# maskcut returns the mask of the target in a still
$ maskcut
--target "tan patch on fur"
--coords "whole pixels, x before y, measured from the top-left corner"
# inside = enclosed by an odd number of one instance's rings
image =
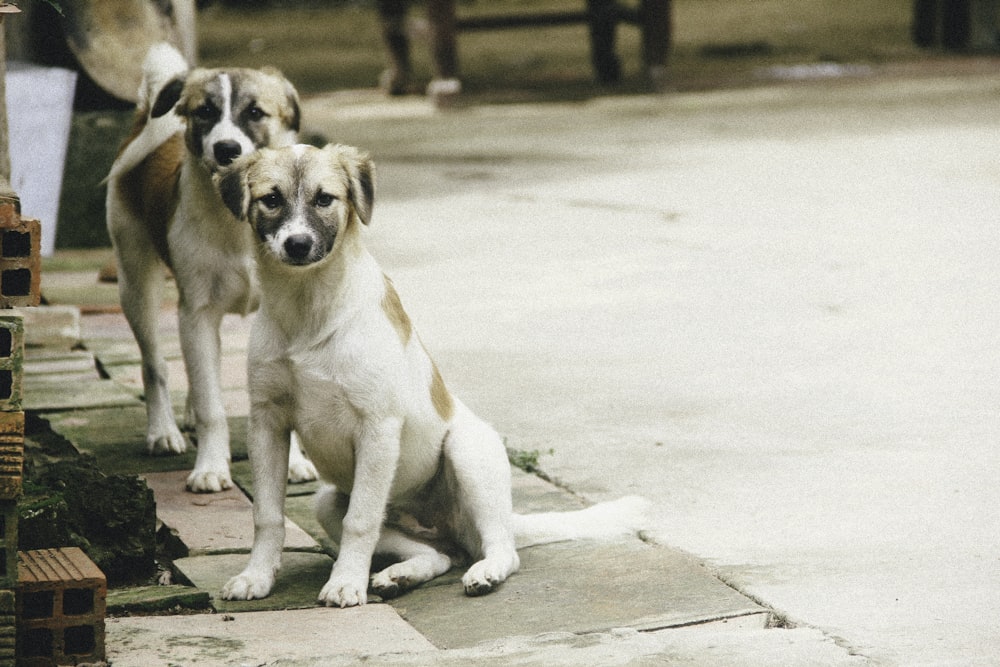
[[[129,134],[121,144],[116,155],[116,160],[121,157],[128,145],[138,137],[147,125],[148,119],[148,109],[144,107],[136,109],[133,119],[133,123]]]
[[[391,281],[388,276],[384,276],[385,292],[381,304],[383,310],[387,317],[399,336],[404,346],[408,343],[412,334],[412,325],[408,315],[403,308],[401,301]]]
[[[432,361],[432,380],[430,388],[430,395],[432,403],[440,417],[447,422],[452,418],[454,411],[454,406],[452,398],[445,385],[442,377],[436,365]]]
[[[176,134],[161,145],[133,169],[118,179],[125,201],[133,214],[145,222],[145,227],[155,248],[163,261],[169,266],[170,260],[167,239],[168,224],[176,209],[178,180],[185,149],[183,135]]]

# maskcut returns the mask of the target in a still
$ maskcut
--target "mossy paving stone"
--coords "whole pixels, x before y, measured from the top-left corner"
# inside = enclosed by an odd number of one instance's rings
[[[401,616],[439,648],[467,647],[496,638],[561,631],[579,634],[620,628],[655,629],[759,613],[763,627],[766,610],[716,579],[689,556],[669,548],[650,546],[636,539],[614,544],[564,542],[519,550],[522,568],[492,594],[475,598],[466,597],[454,571],[430,584],[413,590],[389,602]]]
[[[152,456],[147,453],[145,441],[146,411],[143,404],[137,402],[136,406],[44,413],[40,417],[49,421],[52,430],[73,442],[77,449],[95,456],[98,465],[104,472],[137,475],[147,472],[186,470],[193,468],[196,452],[193,447],[181,455]]]
[[[329,577],[333,562],[331,558],[323,554],[300,552],[284,552],[282,559],[282,567],[277,577],[273,591],[268,597],[260,600],[240,601],[221,600],[220,591],[228,579],[242,571],[250,557],[246,554],[220,554],[196,556],[175,560],[173,565],[180,578],[202,590],[208,591],[212,598],[212,606],[219,612],[237,612],[308,608],[315,607],[318,594]]]
[[[52,430],[73,442],[80,451],[88,452],[94,456],[102,470],[107,473],[136,474],[193,469],[197,448],[189,446],[185,453],[153,456],[147,453],[145,441],[146,413],[144,404],[138,402],[130,406],[84,410],[46,412],[39,415],[50,423]],[[237,461],[245,459],[246,418],[238,417],[229,419],[232,456]]]
[[[148,614],[173,610],[178,608],[192,610],[206,609],[210,607],[210,596],[208,592],[188,586],[174,585],[156,585],[113,589],[108,590],[106,601],[108,615],[137,614]]]
[[[249,497],[253,498],[253,482],[252,469],[249,460],[245,460],[235,461],[231,466],[231,475],[233,480]],[[309,496],[314,494],[323,483],[319,481],[312,481],[300,483],[288,483],[286,487],[286,496],[290,497],[295,496]]]

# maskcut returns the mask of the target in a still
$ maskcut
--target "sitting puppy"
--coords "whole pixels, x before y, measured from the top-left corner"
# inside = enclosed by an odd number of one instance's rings
[[[210,180],[213,172],[261,146],[279,146],[294,143],[299,124],[298,96],[291,83],[275,70],[225,69],[193,69],[168,43],[152,46],[145,60],[134,126],[108,176],[107,223],[115,251],[121,305],[141,351],[143,384],[147,410],[147,450],[152,454],[184,453],[187,445],[175,421],[157,329],[165,265],[173,271],[179,295],[179,335],[189,383],[187,418],[196,431],[198,454],[186,486],[195,492],[215,492],[231,487],[229,435],[220,382],[220,323],[226,312],[244,314],[257,306],[252,232],[223,205]],[[293,481],[315,480],[315,469],[294,445],[291,472]]]
[[[441,376],[423,347],[392,285],[362,243],[362,227],[371,220],[374,192],[372,161],[355,149],[336,145],[320,149],[302,145],[277,150],[263,149],[215,177],[223,202],[255,232],[262,305],[250,335],[249,372],[251,403],[249,450],[254,478],[255,538],[247,567],[224,586],[224,599],[251,599],[267,596],[274,583],[284,540],[283,505],[290,432],[295,429],[322,479],[332,484],[317,494],[317,517],[339,547],[339,556],[318,598],[322,604],[344,607],[366,603],[372,557],[377,552],[400,560],[370,578],[373,591],[386,598],[447,572],[463,551],[475,560],[462,579],[468,595],[488,594],[520,567],[514,535],[537,541],[632,533],[642,500],[626,499],[575,512],[522,516],[512,513],[510,468],[500,436],[447,390]]]

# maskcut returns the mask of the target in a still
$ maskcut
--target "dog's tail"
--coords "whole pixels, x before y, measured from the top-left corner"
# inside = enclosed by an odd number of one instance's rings
[[[561,541],[586,540],[613,541],[636,535],[646,526],[649,501],[637,496],[627,496],[616,500],[597,504],[582,510],[531,514],[513,514],[512,524],[516,542],[518,548]]]
[[[138,92],[136,120],[131,134],[113,164],[104,182],[130,171],[172,136],[184,130],[184,123],[176,114],[168,113],[155,118],[150,117],[152,106],[162,90],[173,81],[183,78],[190,68],[188,63],[178,50],[166,42],[154,44],[148,51],[142,66],[143,75]]]
[[[160,42],[150,47],[145,57],[142,68],[143,75],[138,94],[137,108],[148,112],[153,102],[164,87],[171,81],[186,74],[190,68],[189,64],[181,53],[173,46],[166,42]]]

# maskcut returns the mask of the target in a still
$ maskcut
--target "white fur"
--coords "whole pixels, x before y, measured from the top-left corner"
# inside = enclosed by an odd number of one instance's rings
[[[168,225],[167,238],[175,281],[181,297],[178,310],[181,342],[189,384],[187,419],[196,430],[198,450],[195,466],[186,482],[190,491],[215,492],[231,487],[229,437],[219,374],[221,354],[219,328],[225,312],[246,314],[257,306],[257,282],[253,254],[253,234],[246,224],[237,220],[222,203],[211,182],[209,166],[185,150],[179,176],[176,210]],[[147,222],[128,206],[119,183],[141,162],[187,126],[179,116],[172,112],[148,118],[140,134],[128,145],[110,169],[107,202],[108,226],[115,247],[121,302],[142,354],[145,397],[147,405],[147,450],[152,454],[182,453],[188,448],[174,417],[157,330],[164,268],[146,230]],[[140,89],[140,107],[149,110],[161,89],[172,79],[187,72],[187,63],[174,48],[164,44],[152,47],[143,65],[144,79]],[[315,478],[316,472],[295,445],[290,476],[294,482]],[[231,121],[218,133],[253,149],[249,140]]]
[[[317,518],[339,547],[339,555],[318,600],[325,605],[347,607],[366,603],[371,559],[376,552],[395,556],[401,561],[371,576],[371,587],[385,598],[447,572],[454,562],[440,546],[443,541],[460,547],[475,560],[461,579],[468,595],[488,593],[519,568],[514,535],[522,531],[525,544],[567,539],[608,539],[635,533],[643,500],[627,499],[574,512],[521,517],[512,513],[510,467],[500,435],[436,382],[434,366],[415,333],[404,336],[385,305],[389,288],[381,269],[363,246],[357,210],[370,211],[371,202],[358,202],[358,188],[337,192],[337,208],[311,218],[316,226],[336,226],[338,232],[331,252],[308,266],[288,266],[280,249],[267,244],[257,245],[262,305],[251,334],[248,375],[251,400],[249,452],[254,476],[254,542],[247,567],[224,586],[222,597],[233,601],[268,596],[279,568],[284,537],[285,460],[293,428],[327,485],[317,495]],[[272,182],[287,186],[299,212],[316,191],[273,174],[344,169],[343,177],[319,181],[324,192],[357,181],[357,173],[372,165],[352,149],[332,147],[300,150],[292,161],[288,150],[260,152],[237,164],[234,171],[244,189],[237,205],[271,229],[274,223],[253,199],[253,192],[272,192]],[[289,213],[278,223],[299,226],[305,218]],[[231,186],[234,178],[219,177],[220,188]],[[450,400],[450,410],[441,406],[442,395]]]
[[[245,155],[253,152],[255,147],[252,141],[238,126],[232,114],[231,102],[233,93],[232,82],[228,75],[222,74],[219,79],[221,84],[223,101],[220,107],[221,117],[209,133],[204,136],[202,148],[205,161],[213,171],[220,167],[213,153],[213,145],[223,141],[235,141],[240,147],[240,154]]]
[[[157,118],[149,119],[142,133],[127,145],[122,153],[116,158],[106,179],[108,181],[130,171],[166,141],[176,134],[184,132],[185,126],[182,120],[173,112]],[[167,43],[160,43],[150,47],[143,64],[143,77],[138,93],[137,108],[142,109],[149,109],[160,90],[172,79],[188,72],[189,66],[185,59],[174,47]]]

